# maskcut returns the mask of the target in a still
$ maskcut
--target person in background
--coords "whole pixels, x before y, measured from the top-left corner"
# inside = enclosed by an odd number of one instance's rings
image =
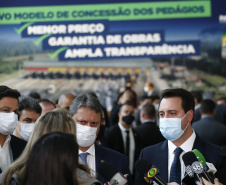
[[[18,99],[21,93],[14,89],[12,89],[6,86],[1,85],[0,88],[0,180],[2,179],[5,171],[13,161],[15,161],[20,155],[24,149],[26,145],[26,141],[20,139],[10,134],[16,129],[18,122]]]
[[[134,113],[135,119],[135,124],[137,124],[133,127],[136,127],[140,125],[141,125],[140,117],[140,113],[141,109],[145,102],[149,101],[153,101],[152,100],[149,96],[145,95],[144,95],[140,97],[139,101],[139,105],[137,109],[135,111],[135,115]]]
[[[130,174],[131,174],[129,169],[128,158],[124,155],[120,153],[110,149],[104,147],[100,145],[95,144],[95,141],[100,129],[100,125],[102,120],[102,108],[99,100],[92,95],[88,93],[84,94],[81,94],[74,99],[70,106],[69,115],[75,120],[77,128],[77,140],[79,147],[79,158],[82,163],[88,165],[91,169],[93,171],[92,175],[96,177],[96,173],[98,170],[100,165],[102,161],[107,161],[113,165],[117,170],[123,174],[129,174],[128,181],[128,185],[132,184],[132,179]],[[99,174],[97,174],[97,179],[104,184],[108,182]]]
[[[39,102],[40,107],[41,105],[42,111],[41,115],[45,114],[45,113],[55,109],[56,107],[56,105],[51,101],[47,99],[41,99]]]
[[[118,124],[108,129],[106,129],[105,136],[102,143],[104,147],[105,146],[128,156],[130,164],[130,169],[133,174],[134,172],[134,164],[137,159],[138,159],[141,149],[141,142],[139,136],[136,131],[132,128],[132,124],[134,120],[134,110],[132,104],[132,102],[125,102],[121,107],[119,113],[119,120]]]
[[[13,133],[13,135],[17,137],[26,141],[28,141],[32,131],[33,131],[34,125],[36,121],[39,117],[41,115],[42,109],[38,102],[34,99],[30,97],[23,97],[19,99],[19,111],[18,109],[19,122],[17,125],[17,127]]]
[[[222,97],[218,99],[217,102],[218,105],[226,105],[226,97]]]
[[[193,122],[200,120],[201,116],[199,111],[200,105],[201,107],[202,96],[202,92],[200,91],[191,91],[192,96],[193,95],[195,103],[195,109],[194,113]]]
[[[152,82],[146,82],[144,86],[144,95],[150,96],[153,95],[158,95],[158,92],[155,90],[154,85]]]
[[[125,86],[125,90],[130,90],[133,96],[133,101],[132,101],[134,109],[138,108],[137,107],[137,96],[136,92],[132,89],[133,85],[132,80],[131,82],[130,80],[126,82]]]
[[[141,138],[142,148],[156,144],[165,140],[156,124],[156,111],[154,105],[150,102],[148,102],[142,106],[140,114],[141,122],[142,124],[135,128],[135,130]]]
[[[60,108],[65,108],[68,112],[71,103],[76,97],[76,96],[70,93],[65,93],[67,94],[63,94],[59,97],[58,102],[58,104]]]
[[[4,185],[8,185],[10,181],[10,180],[15,173],[17,174],[18,180],[20,183],[20,179],[24,179],[25,177],[25,167],[26,163],[31,151],[32,147],[37,140],[38,138],[47,133],[53,132],[57,131],[65,133],[70,133],[76,136],[76,125],[73,119],[72,118],[68,116],[66,110],[62,109],[56,109],[54,110],[46,113],[40,117],[38,119],[35,124],[34,130],[31,135],[29,140],[22,154],[18,159],[18,160],[11,164],[9,168],[7,170],[4,177],[3,182]],[[90,175],[90,169],[86,166],[82,164],[79,163],[78,167],[77,176],[79,184],[82,184],[87,185],[92,184],[92,182],[96,181],[96,179],[91,176]],[[33,169],[36,171],[36,168]]]
[[[209,99],[206,99],[201,102],[201,106],[199,110],[200,110],[201,118],[200,120],[193,123],[192,127],[199,136],[204,140],[217,145],[220,146],[226,145],[226,126],[219,122],[214,118],[216,113],[216,106],[214,101]]]
[[[133,102],[133,94],[131,90],[127,89],[118,96],[118,100],[115,102],[111,111],[110,118],[110,126],[117,125],[119,120],[119,118],[118,114],[122,104],[126,103],[127,102]]]
[[[41,98],[40,94],[36,92],[30,92],[28,96],[35,99],[38,103]]]

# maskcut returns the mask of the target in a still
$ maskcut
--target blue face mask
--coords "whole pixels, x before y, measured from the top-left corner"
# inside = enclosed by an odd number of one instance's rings
[[[187,113],[186,113],[184,117],[182,118],[162,118],[159,120],[159,124],[160,130],[162,134],[167,140],[174,141],[178,139],[184,132],[188,126],[189,124],[189,122],[184,130],[181,129],[181,120],[185,117]]]

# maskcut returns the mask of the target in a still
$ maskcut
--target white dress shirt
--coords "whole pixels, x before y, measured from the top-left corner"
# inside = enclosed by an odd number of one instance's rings
[[[180,147],[183,151],[180,156],[181,168],[181,180],[184,177],[185,173],[185,167],[184,163],[182,159],[182,157],[184,154],[185,153],[192,150],[196,136],[195,131],[194,133],[194,129],[192,134]],[[178,147],[172,143],[172,142],[168,140],[168,181],[170,178],[170,172],[171,166],[174,160],[174,150]]]
[[[13,161],[13,157],[10,145],[11,136],[9,134],[6,138],[6,140],[2,148],[0,144],[0,167],[2,171],[2,172],[6,170],[8,167]]]
[[[133,169],[134,162],[135,148],[135,140],[133,134],[132,128],[128,129],[126,129],[120,124],[122,123],[118,123],[119,127],[121,131],[124,144],[124,151],[126,151],[126,134],[127,136],[126,132],[127,130],[129,131],[130,143],[129,161],[130,170],[132,173]]]
[[[87,157],[87,162],[88,166],[91,170],[91,175],[94,177],[96,177],[96,170],[95,155],[95,145],[93,144],[86,152],[82,152],[79,148],[79,154],[88,152],[89,154]],[[80,163],[82,163],[82,161],[80,157],[79,158]]]

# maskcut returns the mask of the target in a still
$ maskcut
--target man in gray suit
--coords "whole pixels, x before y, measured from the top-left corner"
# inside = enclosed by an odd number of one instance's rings
[[[217,121],[214,117],[216,113],[215,104],[213,100],[209,99],[202,100],[200,109],[201,119],[198,121],[194,122],[192,126],[193,128],[201,138],[202,139],[211,143],[215,144],[219,146],[226,145],[226,126],[221,123],[222,122]]]

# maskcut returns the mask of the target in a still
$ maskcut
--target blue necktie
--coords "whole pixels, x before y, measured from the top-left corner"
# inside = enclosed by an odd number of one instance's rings
[[[83,153],[79,154],[79,155],[81,159],[83,164],[87,165],[87,156],[90,154],[86,152],[87,153]]]
[[[175,155],[174,160],[171,167],[170,174],[170,182],[175,182],[179,184],[181,184],[181,165],[179,157],[180,155],[183,151],[180,147],[177,147],[174,152]]]

